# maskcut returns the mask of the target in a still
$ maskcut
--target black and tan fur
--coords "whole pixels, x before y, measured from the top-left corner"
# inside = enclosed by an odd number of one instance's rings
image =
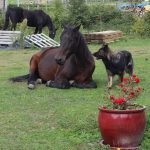
[[[116,75],[118,75],[120,78],[122,82],[123,77],[125,73],[125,72],[129,74],[131,77],[133,73],[133,61],[132,54],[128,51],[124,50],[117,53],[112,52],[110,48],[109,48],[107,44],[104,44],[98,51],[93,54],[96,58],[97,59],[102,59],[103,62],[106,68],[107,73],[108,77],[108,88],[111,88],[112,84],[113,77]]]

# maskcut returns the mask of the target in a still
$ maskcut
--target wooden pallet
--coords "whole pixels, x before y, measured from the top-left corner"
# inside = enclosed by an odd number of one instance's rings
[[[0,30],[0,45],[12,46],[20,37],[21,33],[20,31],[4,31]]]
[[[123,32],[122,31],[118,31],[108,30],[110,31],[95,32],[89,33],[85,33],[83,34],[85,38],[85,40],[89,43],[91,43],[93,41],[98,41],[100,43],[108,43],[113,42],[119,39],[123,36]]]
[[[49,37],[42,33],[41,34],[37,34],[29,35],[24,38],[26,40],[24,41],[30,44],[35,46],[36,47],[40,48],[55,47],[60,46],[60,44]]]

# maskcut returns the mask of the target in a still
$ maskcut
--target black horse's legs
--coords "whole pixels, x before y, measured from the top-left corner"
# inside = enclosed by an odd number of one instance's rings
[[[35,87],[36,80],[39,78],[38,65],[38,57],[37,59],[36,55],[32,57],[30,63],[30,70],[28,82],[28,88],[30,89],[34,89]]]
[[[35,34],[39,33],[38,32],[38,27],[36,27],[34,33]]]
[[[67,89],[71,87],[70,82],[66,80],[62,81],[53,81],[49,80],[51,81],[47,81],[46,86],[56,88],[63,89]]]
[[[76,61],[76,57],[77,56],[74,55],[70,56],[70,57],[65,64],[64,68],[59,72],[57,72],[55,77],[55,81],[48,81],[46,85],[50,87],[63,89],[67,89],[71,87],[71,85],[69,81],[70,78],[74,78],[73,77],[75,73],[73,69],[71,69],[75,67],[74,63],[75,65]],[[66,73],[67,71],[67,75]]]
[[[15,18],[11,16],[10,15],[10,19],[12,23],[11,30],[15,30],[14,31],[16,30],[16,26],[17,22]]]
[[[35,84],[38,78],[39,78],[38,71],[33,72],[32,70],[32,73],[30,73],[28,81],[28,88],[30,89],[34,89],[35,88]]]
[[[42,26],[39,26],[35,28],[34,34],[41,33],[42,33]]]
[[[11,31],[14,30],[15,32],[16,28],[16,24],[18,23],[12,23],[11,30]]]
[[[80,88],[97,88],[97,85],[95,81],[93,81],[86,83],[82,83],[74,82],[70,85],[73,87]]]
[[[39,26],[38,29],[39,34],[42,33],[42,26]]]

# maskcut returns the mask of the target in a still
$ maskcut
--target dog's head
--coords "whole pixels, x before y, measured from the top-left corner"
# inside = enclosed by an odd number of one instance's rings
[[[102,46],[97,52],[93,53],[93,56],[96,57],[97,61],[99,59],[103,59],[108,57],[110,49],[109,50],[108,44],[103,44]]]

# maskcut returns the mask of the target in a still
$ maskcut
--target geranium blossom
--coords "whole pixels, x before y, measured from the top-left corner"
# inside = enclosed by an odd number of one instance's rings
[[[118,98],[113,101],[113,103],[121,104],[127,101],[126,100],[124,97],[120,97],[122,98]]]
[[[121,83],[117,86],[119,90],[119,92],[114,95],[115,94],[111,95],[110,93],[110,89],[108,92],[109,96],[110,97],[106,96],[105,97],[105,102],[107,102],[103,108],[108,109],[114,109],[123,110],[130,109],[130,107],[128,106],[134,105],[133,100],[137,98],[139,96],[143,89],[142,87],[138,87],[138,83],[140,82],[140,78],[135,74],[133,74],[132,77],[128,78],[122,78],[122,83]],[[109,105],[108,102],[108,97],[109,99]]]
[[[137,76],[135,79],[136,84],[137,83],[141,82],[140,81],[140,80]]]

